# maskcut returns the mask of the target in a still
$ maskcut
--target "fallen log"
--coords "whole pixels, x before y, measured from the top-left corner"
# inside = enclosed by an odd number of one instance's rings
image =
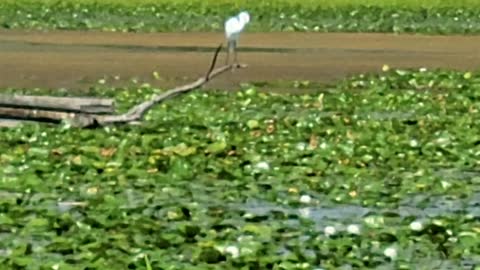
[[[64,112],[58,111],[53,111],[33,109],[15,108],[0,108],[0,118],[17,119],[15,120],[24,119],[33,120],[37,121],[58,123],[65,119],[73,118],[81,114],[75,113]]]
[[[95,98],[87,97],[62,97],[40,96],[18,95],[8,95],[0,94],[0,107],[35,109],[57,111],[98,114],[113,113],[114,111],[114,100],[112,99]]]

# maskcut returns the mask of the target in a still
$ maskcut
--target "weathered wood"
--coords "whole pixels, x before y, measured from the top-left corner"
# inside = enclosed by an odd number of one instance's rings
[[[54,111],[42,110],[34,109],[12,108],[0,108],[0,118],[19,119],[23,119],[39,121],[52,122],[60,122],[65,119],[72,119],[79,116],[81,114],[75,113],[62,112]]]
[[[41,96],[19,95],[10,95],[0,94],[0,107],[23,108],[71,112],[78,112],[96,114],[114,113],[114,99],[108,99],[84,97],[63,97]]]
[[[154,95],[151,99],[135,106],[124,114],[116,115],[81,116],[76,118],[78,124],[97,125],[101,126],[111,124],[126,123],[141,120],[143,117],[153,106],[178,95],[187,93],[202,86],[210,80],[218,76],[227,71],[239,68],[245,68],[248,66],[244,64],[232,64],[223,66],[216,69],[213,69],[215,65],[218,54],[223,46],[221,44],[215,52],[209,70],[205,76],[198,79],[195,82],[181,86],[176,87],[158,95]]]
[[[156,95],[150,100],[137,105],[131,109],[127,113],[120,115],[104,115],[94,116],[95,122],[101,125],[111,124],[116,123],[124,123],[133,121],[137,121],[141,120],[146,113],[155,105],[175,96],[189,92],[200,87],[207,82],[207,78],[199,78],[198,80],[192,83],[172,89],[162,94]],[[234,68],[243,68],[247,65],[238,65],[229,65],[221,67],[216,69],[209,75],[209,80],[225,72]]]

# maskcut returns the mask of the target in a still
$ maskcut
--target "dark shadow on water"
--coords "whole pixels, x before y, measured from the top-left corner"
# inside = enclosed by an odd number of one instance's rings
[[[22,46],[41,47],[45,49],[56,49],[61,48],[65,49],[69,48],[74,49],[91,49],[100,48],[114,50],[120,50],[132,52],[199,52],[210,53],[216,50],[215,46],[149,46],[120,44],[64,44],[41,42],[13,41],[4,40],[0,40],[0,42],[5,46],[11,45]],[[425,52],[409,50],[377,49],[356,49],[334,48],[303,48],[261,47],[244,47],[240,46],[237,50],[243,52],[270,53],[322,53],[333,52],[368,53],[376,54],[379,53],[404,53],[425,55]],[[429,52],[429,54],[436,54],[441,55],[450,54],[454,56],[455,52],[443,52]]]

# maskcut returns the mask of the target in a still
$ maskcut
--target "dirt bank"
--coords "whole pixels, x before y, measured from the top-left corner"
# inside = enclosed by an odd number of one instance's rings
[[[108,82],[119,85],[128,83],[134,77],[157,86],[170,86],[181,81],[195,78],[204,73],[214,49],[223,39],[222,33],[167,33],[145,34],[122,33],[80,32],[36,32],[0,31],[0,87],[87,88],[106,75]],[[240,82],[301,79],[329,82],[355,73],[379,71],[384,63],[394,67],[439,67],[459,69],[475,69],[480,66],[480,36],[431,36],[409,35],[373,34],[256,33],[246,33],[242,38],[240,45],[242,50],[239,57],[242,62],[249,64],[249,68],[224,77],[212,83],[213,87],[235,88]],[[157,80],[151,75],[156,70],[163,79]],[[114,76],[120,77],[115,81]]]

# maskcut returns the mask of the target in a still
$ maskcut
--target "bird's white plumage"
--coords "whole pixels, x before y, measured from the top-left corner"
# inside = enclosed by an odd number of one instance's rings
[[[237,40],[239,35],[244,28],[246,24],[250,22],[250,16],[248,12],[244,11],[242,12],[241,12],[236,16],[229,18],[225,23],[225,33],[228,41],[229,40]]]
[[[246,24],[248,24],[250,20],[250,16],[248,12],[242,11],[237,15],[228,19],[225,23],[225,33],[228,44],[228,49],[226,63],[228,64],[229,57],[231,52],[235,53],[234,54],[234,60],[236,63],[237,57],[236,48],[240,33],[241,33],[244,28]]]

